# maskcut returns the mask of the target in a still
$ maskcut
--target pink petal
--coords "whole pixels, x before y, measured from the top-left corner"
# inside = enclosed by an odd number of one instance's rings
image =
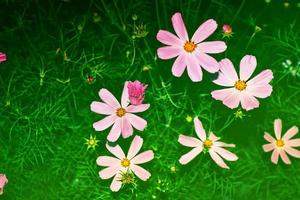
[[[260,73],[253,78],[247,82],[248,87],[249,86],[252,85],[264,85],[269,83],[273,78],[273,74],[271,70],[267,69],[268,70],[265,70]]]
[[[300,145],[300,139],[294,139],[290,140],[286,142],[288,146],[293,147],[299,147]]]
[[[118,141],[116,140],[120,137],[122,129],[121,128],[121,118],[117,118],[115,122],[107,137],[107,140],[111,142],[113,142]]]
[[[278,162],[279,153],[277,149],[273,149],[275,150],[273,151],[271,157],[271,161],[275,164],[279,163]]]
[[[0,63],[6,61],[7,60],[6,55],[5,53],[0,52]],[[0,190],[1,192],[1,187]]]
[[[257,65],[256,57],[255,56],[247,55],[243,57],[240,63],[240,80],[242,80],[246,81],[250,78],[254,71]]]
[[[108,128],[109,127],[116,121],[117,117],[116,115],[112,115],[108,116],[99,121],[94,123],[93,126],[96,131],[102,131]]]
[[[3,188],[8,182],[7,178],[5,174],[0,174],[0,191],[4,189]]]
[[[242,108],[246,110],[247,111],[248,111],[255,108],[259,107],[259,103],[257,99],[253,96],[252,95],[247,93],[248,92],[242,92],[240,96]]]
[[[101,179],[108,179],[112,177],[117,174],[120,169],[120,166],[111,166],[113,167],[108,167],[104,169],[99,172],[99,175]]]
[[[265,98],[271,95],[272,91],[272,86],[268,84],[264,85],[256,85],[258,86],[251,85],[247,86],[246,91],[252,95],[259,98]]]
[[[97,165],[102,166],[110,167],[113,166],[120,166],[120,160],[116,158],[108,156],[99,156],[96,161]]]
[[[128,105],[130,101],[129,100],[129,96],[128,89],[127,84],[128,86],[128,82],[127,80],[124,84],[122,95],[121,100],[121,104],[123,108],[126,108]]]
[[[264,151],[267,152],[274,150],[275,147],[273,143],[272,144],[270,143],[268,144],[266,144],[262,146]]]
[[[286,151],[281,151],[279,152],[280,156],[285,164],[291,164],[291,162],[286,153],[284,152]]]
[[[206,53],[220,53],[225,51],[227,47],[225,43],[226,42],[220,41],[210,41],[208,42],[204,42],[200,43],[197,45],[197,49],[201,52]]]
[[[143,138],[142,138],[139,136],[135,136],[131,143],[130,147],[128,151],[127,158],[130,160],[139,152],[143,144]]]
[[[122,182],[118,180],[122,179],[121,178],[121,175],[120,174],[116,174],[110,186],[110,189],[114,192],[116,192],[120,190],[122,185]]]
[[[229,161],[236,161],[238,158],[235,154],[225,149],[220,147],[214,146],[212,150],[216,152],[218,154],[223,158]]]
[[[226,89],[216,90],[212,92],[211,93],[212,97],[217,100],[221,100],[223,104],[232,109],[238,107],[240,100],[240,94],[236,89],[232,88],[228,88]]]
[[[139,166],[134,164],[132,164],[131,167],[130,167],[134,174],[142,180],[145,181],[150,178],[151,174],[146,170]]]
[[[159,41],[164,44],[172,46],[183,46],[183,43],[178,37],[171,33],[167,31],[163,30],[159,30],[159,32],[158,32],[156,37],[158,41]]]
[[[171,46],[164,46],[166,47],[161,47],[157,49],[157,54],[159,58],[167,60],[168,59],[170,59],[178,56],[183,51],[180,48]]]
[[[294,126],[290,128],[285,134],[282,138],[284,139],[282,140],[288,140],[297,134],[298,132],[299,131],[297,126]]]
[[[119,145],[111,146],[108,144],[106,144],[106,147],[108,150],[110,152],[115,156],[121,160],[125,158],[125,155],[123,151]]]
[[[220,141],[216,141],[215,143],[214,141],[214,146],[219,147],[235,147],[235,144],[228,144]]]
[[[115,113],[115,109],[114,109],[110,106],[104,103],[100,102],[93,101],[91,105],[90,106],[91,111],[92,111],[99,114],[110,115],[114,113]]]
[[[282,124],[282,123],[281,119],[276,119],[274,122],[274,130],[276,138],[279,139],[281,138]]]
[[[212,150],[209,150],[209,153],[211,157],[217,165],[223,168],[228,169],[229,169],[229,168],[223,160],[217,153]]]
[[[133,158],[131,161],[132,164],[142,164],[150,161],[154,158],[154,154],[152,150],[148,150],[148,151],[143,152]]]
[[[216,84],[223,86],[234,86],[235,82],[239,79],[237,75],[236,71],[232,63],[229,59],[225,58],[219,62],[220,70],[219,75],[217,79],[213,81]]]
[[[115,97],[106,89],[102,89],[99,91],[99,95],[101,99],[101,100],[113,108],[116,109],[121,107],[119,103]]]
[[[187,59],[187,71],[190,78],[193,82],[198,82],[202,80],[202,72],[201,68],[198,63],[195,57],[191,54],[192,55],[188,55],[186,59]]]
[[[294,148],[286,146],[285,149],[286,152],[290,155],[297,158],[300,158],[300,151]]]
[[[199,117],[195,117],[194,120],[194,125],[196,133],[201,140],[201,141],[205,141],[206,139],[206,135],[205,131],[201,122],[198,118]]]
[[[129,113],[127,113],[126,116],[127,120],[128,119],[132,126],[138,130],[143,131],[144,129],[147,125],[147,121],[136,115]]]
[[[195,147],[203,145],[201,144],[203,143],[199,140],[193,137],[183,135],[179,135],[178,142],[183,145],[189,147]]]
[[[196,58],[199,64],[207,71],[211,73],[214,73],[219,71],[220,67],[219,63],[212,57],[204,53],[202,53],[197,50],[195,54],[196,54]]]
[[[131,105],[126,108],[126,112],[133,113],[137,113],[146,111],[150,106],[150,104],[142,104],[135,106],[136,105]]]
[[[271,143],[274,143],[275,141],[275,140],[269,133],[265,132],[264,136],[265,140],[266,140]]]
[[[209,19],[199,26],[199,27],[194,34],[192,38],[192,41],[196,42],[194,43],[199,43],[206,39],[207,38],[212,34],[214,33],[214,32],[217,28],[217,24],[215,20],[211,19]]]
[[[133,128],[132,126],[126,117],[123,117],[121,122],[121,126],[122,134],[123,138],[127,138],[131,136],[133,133]]]
[[[179,159],[179,163],[183,165],[187,164],[188,163],[198,155],[202,152],[203,148],[203,146],[199,146],[192,149],[192,150],[180,157],[182,158]]]
[[[186,59],[186,55],[184,54],[180,54],[176,59],[172,67],[172,74],[177,77],[180,77],[183,73],[186,67],[187,63]]]
[[[173,15],[171,20],[172,20],[173,27],[176,33],[179,37],[180,39],[184,41],[188,41],[189,40],[185,25],[182,18],[181,14],[177,12]]]
[[[220,139],[220,138],[216,136],[213,132],[210,132],[209,134],[209,138],[213,143]]]

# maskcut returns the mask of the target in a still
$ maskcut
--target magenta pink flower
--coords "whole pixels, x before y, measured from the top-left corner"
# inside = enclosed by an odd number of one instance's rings
[[[6,61],[6,54],[5,54],[1,52],[0,53],[0,63]]]
[[[137,80],[133,82],[129,81],[128,84],[128,90],[130,103],[133,105],[141,105],[143,103],[146,87],[147,89],[147,85],[144,85]]]
[[[4,194],[3,193],[4,186],[8,183],[8,179],[7,179],[6,175],[2,174],[0,174],[0,195]]]
[[[192,81],[197,82],[202,81],[202,72],[200,65],[206,70],[211,73],[216,73],[219,69],[219,65],[217,61],[212,57],[207,54],[221,53],[225,51],[227,47],[223,41],[214,41],[202,42],[214,33],[217,28],[217,23],[212,19],[207,20],[201,25],[199,27],[194,34],[190,40],[184,23],[182,17],[180,13],[175,13],[172,17],[172,24],[177,36],[169,32],[164,30],[160,30],[157,35],[157,40],[164,44],[168,45],[157,50],[158,57],[162,59],[171,59],[177,57],[172,67],[172,72],[174,76],[179,77],[182,75],[186,67],[189,76]]]
[[[281,136],[282,128],[282,123],[281,119],[276,119],[274,122],[274,130],[276,139],[272,137],[269,133],[265,132],[264,138],[270,143],[268,144],[263,145],[263,149],[266,153],[267,152],[273,151],[271,157],[271,161],[275,164],[279,163],[278,162],[279,155],[285,164],[291,164],[291,162],[287,154],[297,158],[300,158],[300,151],[294,148],[295,147],[300,147],[300,139],[290,139],[293,137],[298,133],[298,128],[295,126],[291,127],[283,136]]]
[[[138,116],[132,113],[137,113],[142,112],[146,110],[150,107],[150,104],[142,104],[137,106],[133,105],[129,105],[128,87],[127,86],[128,82],[125,82],[120,104],[112,94],[106,89],[102,89],[98,92],[100,97],[103,102],[99,102],[93,101],[90,107],[92,111],[99,114],[108,115],[103,119],[99,121],[94,123],[93,126],[96,131],[102,131],[112,126],[110,132],[107,137],[108,141],[115,142],[119,137],[122,133],[123,138],[129,138],[133,133],[133,127],[141,131],[146,127],[147,121]]]
[[[116,157],[104,156],[99,156],[96,161],[99,166],[103,166],[107,168],[100,170],[99,175],[101,179],[109,179],[114,177],[110,187],[112,191],[119,191],[122,185],[122,173],[127,173],[128,171],[135,174],[139,178],[145,182],[151,175],[148,171],[138,165],[151,161],[154,157],[154,154],[152,150],[145,151],[137,155],[141,148],[143,143],[143,139],[139,136],[135,136],[129,148],[127,156],[126,157],[123,151],[119,145],[113,147],[106,144],[106,148]]]
[[[231,29],[230,25],[226,24],[224,24],[222,28],[222,30],[224,34],[228,34],[232,33],[232,27]]]
[[[242,58],[240,65],[240,69],[239,78],[233,65],[229,59],[224,59],[220,61],[220,70],[218,78],[213,82],[219,85],[224,86],[229,88],[224,89],[220,90],[216,90],[211,93],[212,97],[217,100],[222,100],[223,104],[232,109],[238,107],[241,102],[242,109],[249,110],[259,107],[259,101],[255,98],[265,98],[271,95],[272,91],[272,87],[269,83],[273,78],[273,74],[271,70],[268,69],[263,71],[250,80],[249,79],[253,73],[256,67],[257,63],[255,56],[247,55]]]
[[[178,142],[183,145],[188,147],[192,147],[193,149],[189,152],[183,155],[179,160],[179,162],[183,165],[187,164],[204,150],[208,151],[211,157],[217,165],[223,168],[229,169],[229,168],[223,160],[224,159],[230,161],[235,161],[239,158],[236,155],[229,151],[223,148],[224,147],[235,147],[235,145],[233,144],[227,144],[220,141],[218,140],[221,138],[216,137],[211,131],[208,138],[206,136],[205,130],[204,130],[201,122],[197,117],[195,118],[194,119],[194,124],[196,133],[200,140],[194,137],[193,137],[182,135],[179,136]]]

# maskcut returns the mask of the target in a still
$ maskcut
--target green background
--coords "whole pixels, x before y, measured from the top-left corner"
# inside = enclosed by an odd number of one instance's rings
[[[0,199],[177,199],[300,199],[300,161],[291,157],[292,165],[288,166],[279,161],[278,166],[270,162],[271,153],[264,153],[261,146],[266,143],[263,138],[264,130],[273,134],[273,120],[282,117],[284,131],[293,125],[300,125],[300,78],[284,68],[281,63],[287,59],[292,60],[293,70],[300,71],[296,64],[300,59],[300,36],[299,1],[272,1],[268,4],[263,0],[235,1],[221,0],[205,1],[193,0],[187,1],[155,0],[143,1],[139,0],[81,1],[40,1],[2,0],[0,4],[0,50],[6,53],[8,60],[0,65],[0,173],[5,173],[9,180]],[[224,23],[231,24],[235,36],[230,39],[224,39],[228,46],[226,53],[213,56],[219,60],[225,57],[230,58],[237,69],[240,59],[248,53],[256,56],[258,63],[255,74],[267,68],[272,69],[274,74],[272,95],[268,98],[260,100],[260,107],[248,112],[243,119],[236,119],[234,114],[238,109],[232,110],[210,96],[212,90],[221,88],[211,82],[217,76],[204,71],[203,82],[192,83],[186,72],[179,79],[171,75],[171,67],[174,60],[164,61],[156,58],[156,48],[163,46],[155,39],[159,29],[165,29],[172,32],[171,17],[177,11],[181,12],[190,36],[206,19],[213,18],[219,23],[218,30],[207,40],[222,40],[221,29]],[[97,174],[103,168],[96,165],[96,158],[100,155],[110,155],[105,146],[108,129],[102,132],[95,132],[91,124],[103,117],[90,111],[90,103],[95,100],[99,100],[98,91],[102,88],[107,88],[119,99],[125,80],[138,80],[149,85],[145,101],[151,104],[150,109],[141,114],[148,122],[147,128],[142,132],[133,132],[144,138],[143,150],[152,149],[155,153],[155,159],[142,166],[153,174],[147,182],[137,180],[137,186],[127,185],[117,193],[112,193],[109,188],[111,180],[101,180]],[[179,157],[191,149],[181,146],[177,141],[179,133],[196,137],[192,123],[186,122],[187,115],[200,117],[206,130],[211,130],[225,142],[234,143],[238,146],[231,150],[239,156],[238,162],[227,162],[231,169],[225,170],[218,167],[207,154],[201,154],[186,166],[181,166],[178,162]],[[146,25],[147,37],[133,39],[134,27],[142,24]],[[84,140],[92,134],[97,136],[99,143],[95,150],[88,150]],[[124,140],[120,138],[118,142],[126,151],[133,137]],[[86,80],[86,74],[94,76],[97,80],[89,85]],[[139,17],[135,22],[131,17],[135,14]],[[259,26],[261,30],[255,34],[255,26]],[[170,170],[171,166],[177,167],[175,173]],[[152,69],[143,72],[145,66]]]

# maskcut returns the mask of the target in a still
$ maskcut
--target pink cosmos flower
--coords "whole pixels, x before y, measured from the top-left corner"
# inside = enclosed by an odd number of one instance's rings
[[[249,80],[255,69],[257,64],[256,57],[251,55],[247,55],[242,58],[240,63],[240,67],[239,78],[233,65],[229,59],[224,59],[220,61],[220,70],[218,78],[213,82],[219,85],[224,86],[229,88],[224,89],[220,90],[216,90],[211,93],[212,97],[217,100],[222,100],[223,104],[232,109],[238,107],[240,102],[243,109],[248,110],[259,107],[259,101],[255,98],[265,98],[271,95],[272,91],[272,87],[269,83],[273,78],[273,74],[271,70],[268,69],[263,71],[257,75],[253,78]]]
[[[187,66],[187,71],[190,78],[193,82],[198,82],[202,80],[202,73],[201,66],[207,71],[211,73],[216,73],[219,69],[219,65],[217,61],[212,57],[207,54],[212,54],[224,52],[227,48],[226,44],[222,41],[214,41],[202,42],[214,33],[217,28],[217,23],[212,19],[207,20],[201,25],[199,27],[194,34],[190,40],[184,23],[182,17],[180,13],[175,13],[172,17],[172,24],[177,36],[169,32],[164,30],[160,30],[157,34],[157,40],[164,44],[168,45],[157,50],[158,57],[162,59],[171,59],[177,57],[172,67],[172,72],[174,76],[179,77],[182,75]]]
[[[267,152],[273,151],[271,157],[271,161],[275,164],[279,163],[278,162],[279,155],[285,164],[291,164],[291,162],[287,155],[288,154],[294,157],[299,158],[300,158],[300,151],[294,148],[295,147],[300,147],[300,139],[290,139],[298,133],[298,128],[295,126],[291,127],[283,136],[281,136],[282,128],[282,123],[281,119],[276,119],[274,122],[274,130],[276,139],[272,137],[269,133],[265,132],[264,137],[269,143],[270,144],[267,144],[263,145],[263,149],[266,153]]]
[[[122,133],[123,138],[129,138],[133,133],[133,127],[141,131],[146,127],[147,121],[138,116],[132,113],[137,113],[142,112],[146,110],[150,107],[150,104],[141,104],[137,106],[133,105],[129,105],[128,88],[128,82],[126,81],[124,85],[123,91],[121,99],[121,104],[117,101],[115,97],[106,89],[101,89],[99,92],[99,96],[103,102],[99,102],[93,101],[90,107],[92,111],[99,114],[108,115],[103,119],[99,121],[94,123],[93,126],[96,131],[102,131],[106,129],[111,126],[113,126],[108,135],[107,139],[112,142],[115,142],[119,137]]]
[[[139,178],[145,182],[151,175],[148,171],[138,165],[151,161],[154,157],[154,154],[152,150],[145,151],[137,155],[141,148],[143,143],[143,139],[139,136],[135,136],[129,148],[127,156],[126,157],[123,151],[119,145],[113,147],[106,144],[106,148],[116,157],[104,156],[99,156],[96,161],[99,166],[103,166],[107,168],[100,170],[99,175],[101,179],[108,179],[114,177],[110,187],[112,191],[119,191],[122,185],[122,173],[126,173],[128,171],[133,173]]]
[[[133,105],[141,105],[144,99],[145,91],[148,85],[144,85],[137,80],[133,82],[128,81],[128,90],[130,103]]]
[[[196,133],[200,140],[194,137],[187,136],[183,135],[180,135],[178,141],[181,144],[188,147],[192,147],[193,149],[189,152],[183,155],[179,160],[179,162],[183,165],[187,164],[199,154],[203,151],[203,149],[207,150],[212,158],[216,164],[223,168],[229,169],[229,168],[223,160],[224,159],[230,161],[235,161],[239,158],[236,155],[229,151],[223,148],[224,147],[235,147],[235,145],[233,144],[227,144],[220,141],[218,140],[221,139],[217,137],[211,132],[207,138],[204,130],[201,121],[196,117],[195,119],[194,117],[194,124]]]
[[[0,53],[0,63],[6,61],[6,54],[5,54],[1,52]]]
[[[3,190],[4,186],[8,183],[8,179],[7,179],[6,175],[2,174],[0,174],[0,195],[4,194],[3,193]]]

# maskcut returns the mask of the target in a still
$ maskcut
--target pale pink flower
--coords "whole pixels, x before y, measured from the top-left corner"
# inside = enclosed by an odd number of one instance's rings
[[[202,80],[202,67],[207,71],[211,73],[216,73],[219,69],[219,65],[217,61],[212,57],[207,54],[212,54],[224,52],[227,48],[226,44],[222,41],[212,41],[202,42],[214,33],[217,28],[217,24],[215,20],[210,19],[201,24],[194,34],[190,40],[184,23],[182,17],[180,13],[175,13],[172,17],[172,22],[176,35],[164,30],[160,30],[157,34],[157,40],[164,44],[168,45],[157,50],[158,57],[162,59],[171,59],[177,57],[172,67],[172,72],[174,76],[179,77],[181,76],[187,66],[187,71],[189,76],[192,81],[197,82]]]
[[[128,90],[130,103],[133,105],[141,105],[143,102],[145,94],[145,91],[148,85],[144,85],[137,80],[133,82],[129,81],[128,84]]]
[[[0,195],[4,194],[3,193],[4,186],[8,183],[8,179],[7,179],[6,175],[2,174],[0,174]]]
[[[151,175],[148,171],[138,165],[151,161],[154,157],[154,154],[152,150],[148,150],[141,153],[137,155],[141,148],[143,143],[143,139],[139,136],[135,136],[129,148],[127,156],[125,155],[123,151],[119,145],[113,147],[106,144],[106,148],[116,157],[104,156],[99,156],[96,161],[99,166],[103,166],[107,168],[100,170],[99,175],[101,179],[109,179],[114,177],[110,187],[112,191],[119,191],[122,185],[121,178],[122,172],[126,172],[128,171],[133,173],[139,178],[145,182]]]
[[[107,89],[102,89],[98,92],[100,97],[103,102],[99,102],[93,101],[90,107],[92,111],[99,114],[108,115],[103,119],[94,123],[93,126],[96,131],[102,131],[112,126],[111,130],[107,137],[108,141],[115,142],[119,137],[122,133],[123,138],[129,138],[133,133],[133,127],[140,131],[144,130],[147,124],[147,121],[138,116],[132,113],[137,113],[142,112],[146,110],[150,107],[150,104],[142,104],[137,106],[133,105],[129,105],[128,88],[127,86],[128,82],[126,81],[124,85],[123,91],[121,99],[121,105],[117,100]]]
[[[0,53],[0,63],[6,61],[6,54],[5,54],[1,52]]]
[[[273,78],[273,72],[269,69],[265,70],[260,73],[253,78],[249,80],[255,69],[257,64],[256,57],[250,55],[246,55],[241,59],[240,65],[239,78],[233,65],[230,60],[226,58],[220,61],[220,70],[219,75],[217,79],[212,82],[222,86],[229,87],[225,89],[220,90],[216,90],[211,93],[212,97],[217,100],[222,100],[223,104],[232,109],[238,107],[241,102],[242,109],[249,110],[259,107],[259,101],[255,98],[265,98],[271,95],[272,91],[272,87],[269,83]]]
[[[269,133],[265,132],[264,137],[269,143],[270,144],[267,144],[263,145],[263,149],[266,153],[267,152],[273,151],[271,157],[271,161],[275,164],[279,163],[278,162],[279,155],[285,164],[291,164],[291,162],[287,154],[297,158],[300,158],[300,151],[294,148],[295,147],[300,147],[300,139],[290,139],[293,137],[298,133],[298,127],[294,126],[289,129],[283,136],[281,136],[282,128],[282,123],[281,119],[276,119],[274,122],[274,126],[275,138],[272,137]]]
[[[204,129],[203,128],[201,121],[196,117],[195,119],[194,117],[194,124],[196,133],[200,140],[198,138],[182,135],[179,136],[178,142],[183,145],[188,147],[192,147],[193,149],[189,152],[183,155],[179,160],[179,162],[183,165],[184,165],[188,163],[203,151],[203,149],[207,150],[209,153],[211,157],[217,165],[223,168],[229,169],[229,168],[223,160],[224,159],[230,161],[235,161],[239,158],[236,155],[229,151],[223,148],[224,147],[235,147],[235,145],[233,144],[229,144],[219,141],[220,138],[215,136],[211,131],[208,138],[207,136],[206,138],[206,134]]]

